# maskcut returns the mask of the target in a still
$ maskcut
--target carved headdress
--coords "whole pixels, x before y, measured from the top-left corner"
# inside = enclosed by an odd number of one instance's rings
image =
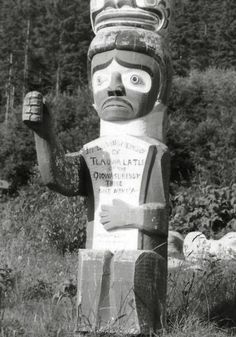
[[[171,0],[91,0],[90,6],[91,10],[91,20],[93,29],[96,35],[98,31],[108,27],[119,27],[118,30],[122,27],[143,28],[143,29],[164,34],[168,30],[171,13]]]

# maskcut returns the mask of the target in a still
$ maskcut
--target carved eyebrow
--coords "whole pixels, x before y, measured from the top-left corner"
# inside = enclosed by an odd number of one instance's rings
[[[129,62],[119,59],[121,58],[115,57],[115,59],[119,64],[128,68],[140,69],[145,71],[153,78],[154,75],[152,70],[148,67],[144,65],[140,64],[129,63]]]
[[[104,69],[110,65],[112,63],[113,59],[112,57],[110,60],[102,64],[100,64],[96,66],[92,69],[92,74],[93,74],[97,71],[103,69]]]
[[[117,57],[113,58],[113,56],[110,60],[104,63],[100,64],[96,66],[92,69],[92,76],[96,71],[104,69],[110,65],[114,59],[122,66],[129,68],[140,69],[146,71],[153,79],[153,71],[148,67],[144,65],[140,64],[129,63],[129,62],[122,60],[119,58]]]

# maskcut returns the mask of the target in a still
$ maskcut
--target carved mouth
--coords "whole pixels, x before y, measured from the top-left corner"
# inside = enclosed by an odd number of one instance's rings
[[[116,108],[120,109],[121,108],[126,109],[128,108],[133,110],[133,108],[131,104],[125,100],[121,98],[117,97],[118,98],[110,98],[105,101],[102,106],[102,108],[103,110],[109,108]]]
[[[129,8],[131,9],[124,9],[107,9],[103,11],[96,16],[94,28],[96,34],[100,29],[107,27],[120,25],[118,26],[133,26],[143,28],[154,31],[161,29],[164,23],[164,16],[162,12],[156,13],[139,9]]]

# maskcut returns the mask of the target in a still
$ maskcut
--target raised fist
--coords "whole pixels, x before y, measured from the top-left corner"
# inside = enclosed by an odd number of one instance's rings
[[[33,122],[42,122],[43,116],[43,98],[42,94],[36,91],[33,91],[26,94],[23,105],[23,113],[22,118],[24,122],[28,121]]]
[[[33,91],[28,93],[25,97],[23,105],[22,118],[23,122],[31,129],[41,136],[45,136],[49,130],[51,125],[50,124],[51,120],[47,106],[44,98],[42,94],[36,91]]]

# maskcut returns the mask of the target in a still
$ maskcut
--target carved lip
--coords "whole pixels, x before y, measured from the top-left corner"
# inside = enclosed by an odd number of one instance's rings
[[[149,11],[140,9],[133,9],[135,8],[127,9],[120,9],[107,9],[103,11],[96,16],[94,27],[95,29],[95,33],[100,29],[109,26],[116,26],[114,25],[128,26],[147,27],[151,30],[160,30],[163,25],[165,20],[164,15],[159,9],[159,15]]]
[[[109,108],[110,107],[127,108],[127,106],[133,110],[133,108],[131,104],[127,101],[126,100],[119,97],[111,97],[113,98],[109,98],[103,103],[102,108],[103,109]]]

